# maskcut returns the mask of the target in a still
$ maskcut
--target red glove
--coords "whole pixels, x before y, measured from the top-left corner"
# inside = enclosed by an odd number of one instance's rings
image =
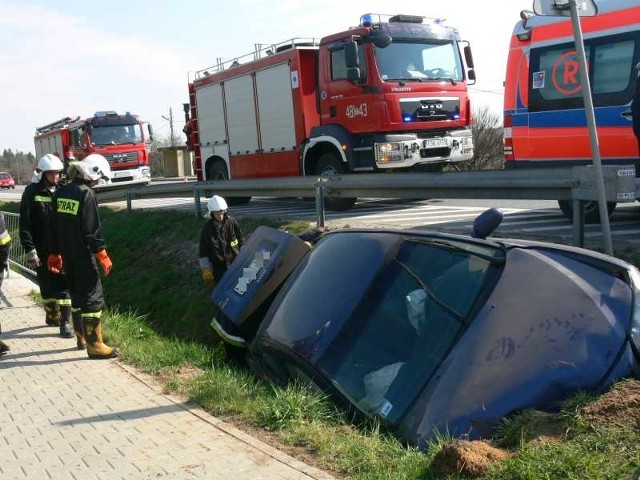
[[[53,273],[58,274],[61,272],[63,264],[63,260],[60,254],[49,254],[47,261],[48,270]]]
[[[103,249],[96,253],[95,257],[98,262],[103,270],[104,276],[108,276],[112,268],[113,264],[106,251]]]

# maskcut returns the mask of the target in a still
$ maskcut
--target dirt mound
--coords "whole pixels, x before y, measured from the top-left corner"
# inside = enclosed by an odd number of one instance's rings
[[[582,408],[581,413],[585,419],[589,422],[599,426],[616,427],[623,429],[631,429],[640,430],[640,380],[631,379],[619,382],[608,392],[595,402]]]
[[[458,474],[474,478],[481,477],[487,474],[489,467],[493,462],[505,460],[512,454],[508,452],[494,447],[487,442],[481,441],[455,440],[444,446],[440,452],[435,456],[431,465],[432,473],[439,477],[450,475]]]

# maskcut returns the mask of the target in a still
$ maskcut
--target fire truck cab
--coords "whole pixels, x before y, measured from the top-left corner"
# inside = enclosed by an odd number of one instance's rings
[[[473,156],[471,113],[467,84],[476,80],[469,43],[460,40],[457,30],[444,24],[444,20],[405,15],[366,14],[358,26],[317,40],[298,38],[272,45],[258,45],[253,53],[198,71],[189,86],[190,104],[187,131],[188,144],[195,152],[196,171],[200,180],[395,171],[440,171],[445,165],[470,160]],[[336,210],[350,209],[356,199],[327,198],[327,207]]]
[[[67,161],[74,158],[80,160],[92,153],[102,154],[109,163],[112,170],[112,182],[147,183],[150,179],[149,156],[147,143],[152,137],[152,130],[150,124],[140,121],[138,116],[127,113],[122,115],[112,111],[101,111],[86,119],[66,117],[36,129],[35,141],[36,157],[38,158],[47,153],[52,153]]]

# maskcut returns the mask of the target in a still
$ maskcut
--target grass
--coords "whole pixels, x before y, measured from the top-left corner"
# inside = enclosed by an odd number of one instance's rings
[[[357,421],[331,403],[325,395],[308,386],[296,384],[283,388],[258,379],[245,369],[227,361],[208,324],[214,312],[209,289],[202,282],[197,260],[197,241],[204,219],[188,214],[169,211],[137,211],[132,213],[102,209],[103,230],[114,266],[110,276],[103,280],[108,311],[104,317],[106,342],[122,347],[121,361],[157,377],[169,391],[184,395],[216,416],[234,422],[302,459],[331,471],[341,478],[357,480],[410,480],[438,478],[431,471],[431,461],[450,439],[445,434],[432,443],[426,452],[405,446],[376,422]],[[537,444],[532,426],[538,420],[536,412],[521,412],[503,421],[494,440],[501,446],[519,454],[494,466],[484,479],[609,479],[628,478],[640,468],[640,439],[637,433],[589,425],[581,417],[580,408],[595,399],[588,395],[578,395],[562,404],[559,413],[547,419],[557,427],[559,441]],[[300,233],[309,225],[302,222],[288,223],[271,220],[238,218],[244,233],[248,234],[261,224]],[[637,265],[640,258],[637,252],[630,250],[617,255]],[[17,204],[0,204],[0,210],[17,211]]]

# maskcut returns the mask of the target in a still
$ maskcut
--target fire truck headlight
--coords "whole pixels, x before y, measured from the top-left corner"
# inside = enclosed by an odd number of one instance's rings
[[[398,142],[389,142],[385,143],[375,144],[375,150],[376,162],[380,164],[402,161],[404,158],[404,148],[402,143]]]

